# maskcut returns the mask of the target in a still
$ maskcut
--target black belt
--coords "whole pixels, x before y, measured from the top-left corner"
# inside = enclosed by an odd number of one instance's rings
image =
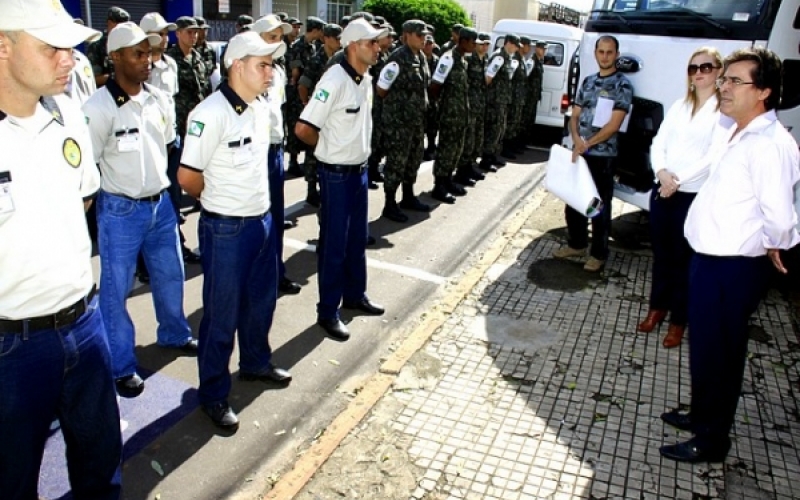
[[[26,331],[31,332],[42,330],[48,330],[70,325],[75,322],[83,315],[96,292],[96,287],[94,284],[87,296],[79,300],[75,303],[59,311],[54,314],[43,316],[19,320],[10,320],[0,319],[0,335],[19,334]]]
[[[276,144],[270,144],[269,148],[269,152],[275,152],[284,145],[281,144],[283,143],[280,143]]]
[[[357,165],[349,165],[329,164],[322,162],[318,162],[318,166],[326,170],[334,173],[349,174],[360,174],[365,171],[367,166],[366,163],[361,164]]]
[[[139,202],[156,202],[160,201],[162,194],[167,190],[163,190],[158,193],[154,195],[137,198],[131,197],[123,194],[111,193],[107,193],[112,195],[122,197],[129,200]]]
[[[200,211],[202,216],[213,219],[224,220],[238,220],[242,221],[253,220],[262,220],[268,212],[265,212],[259,215],[249,216],[237,216],[225,215],[211,212],[204,209]]]

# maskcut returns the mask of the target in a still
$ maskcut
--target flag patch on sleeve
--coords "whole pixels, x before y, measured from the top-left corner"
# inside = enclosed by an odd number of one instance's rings
[[[187,131],[189,135],[195,136],[197,137],[201,137],[204,129],[204,123],[197,121],[191,121]]]
[[[327,102],[328,99],[330,95],[329,92],[323,89],[320,89],[315,92],[315,94],[314,98],[324,103]]]

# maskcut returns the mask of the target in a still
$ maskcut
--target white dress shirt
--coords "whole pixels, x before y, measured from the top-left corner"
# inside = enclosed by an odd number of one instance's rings
[[[685,225],[685,236],[694,250],[700,253],[719,256],[760,256],[766,254],[767,249],[787,249],[800,242],[800,236],[795,228],[797,217],[794,208],[794,188],[800,177],[800,155],[797,143],[777,119],[775,111],[769,111],[756,118],[737,134],[733,135],[737,127],[731,127],[724,142],[716,143],[712,146],[712,160],[709,176],[690,208]]]
[[[679,192],[697,193],[707,177],[709,165],[705,158],[712,141],[712,136],[720,115],[716,96],[712,95],[692,117],[692,103],[682,98],[675,102],[668,111],[651,145],[651,164],[655,174],[664,169],[677,176],[680,181]]]

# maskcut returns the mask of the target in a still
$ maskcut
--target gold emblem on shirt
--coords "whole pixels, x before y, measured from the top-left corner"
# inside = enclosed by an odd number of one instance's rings
[[[72,138],[68,138],[64,141],[62,149],[63,155],[68,164],[74,168],[76,168],[80,166],[82,158],[82,155],[80,147],[76,141]]]

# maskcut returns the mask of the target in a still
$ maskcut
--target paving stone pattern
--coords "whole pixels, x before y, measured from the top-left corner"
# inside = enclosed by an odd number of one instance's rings
[[[660,459],[658,447],[691,437],[660,422],[660,412],[689,404],[688,341],[679,349],[666,350],[661,345],[661,334],[635,334],[636,323],[646,314],[651,262],[647,253],[614,249],[602,278],[583,273],[579,263],[566,263],[587,286],[579,291],[541,288],[527,279],[530,268],[565,265],[550,260],[551,252],[562,244],[553,236],[522,231],[507,248],[505,255],[425,348],[425,352],[442,360],[441,378],[433,388],[392,392],[391,396],[404,404],[392,428],[412,438],[407,456],[423,472],[411,499],[639,499],[800,499],[800,419],[796,398],[800,354],[787,301],[772,291],[752,320],[759,341],[752,341],[744,388],[733,435],[734,445],[725,464],[683,465]]]

